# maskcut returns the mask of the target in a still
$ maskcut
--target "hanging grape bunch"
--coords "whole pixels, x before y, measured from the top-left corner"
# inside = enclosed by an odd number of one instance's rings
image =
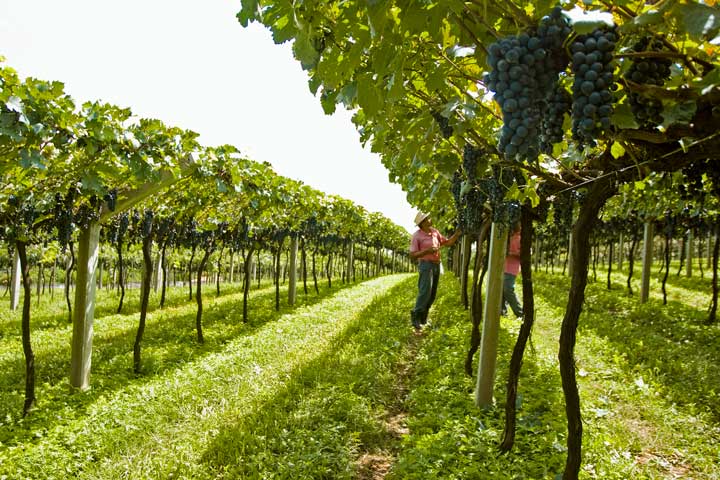
[[[470,144],[466,144],[463,151],[463,169],[467,178],[470,183],[473,183],[477,177],[477,166],[480,159],[484,153],[484,151]]]
[[[649,57],[633,62],[629,70],[625,73],[624,77],[636,83],[649,85],[662,86],[670,76],[671,72],[670,67],[672,63],[670,59]],[[663,107],[661,100],[647,97],[635,92],[630,92],[628,97],[633,115],[641,127],[652,127],[663,123],[662,111]],[[637,42],[633,47],[633,52],[660,52],[664,50],[663,42],[646,37]]]
[[[457,214],[457,220],[456,222],[458,227],[462,227],[464,224],[464,210],[463,205],[461,200],[462,178],[462,174],[460,168],[454,172],[454,173],[451,185],[451,192],[453,196]]]
[[[538,28],[516,36],[507,37],[489,46],[487,62],[493,70],[484,77],[486,87],[495,93],[494,99],[500,107],[503,115],[503,124],[498,144],[498,150],[509,160],[517,159],[531,161],[537,158],[540,147],[538,137],[544,112],[544,102],[551,93],[557,83],[558,74],[565,69],[567,62],[562,46],[565,38],[569,35],[570,29],[561,9],[557,6],[549,16],[543,17]]]
[[[572,55],[572,70],[575,76],[575,80],[572,87],[573,99],[572,111],[573,123],[572,128],[573,138],[583,144],[596,145],[595,140],[602,137],[611,125],[612,102],[613,74],[615,66],[613,60],[613,52],[618,38],[614,28],[597,29],[586,35],[578,35],[570,47]]]
[[[476,186],[474,186],[467,191],[463,198],[464,204],[464,214],[463,216],[464,222],[461,227],[466,234],[471,235],[475,235],[480,232],[483,220],[484,205],[487,199],[486,195]]]
[[[436,122],[437,122],[439,126],[441,131],[441,135],[446,139],[453,135],[453,128],[449,124],[449,119],[443,116],[436,110],[432,110],[431,115]]]
[[[548,97],[546,113],[543,117],[540,141],[540,149],[542,153],[551,154],[553,150],[553,145],[562,141],[564,136],[564,131],[563,126],[565,114],[570,112],[572,103],[572,99],[568,91],[562,85],[557,85],[552,94]]]

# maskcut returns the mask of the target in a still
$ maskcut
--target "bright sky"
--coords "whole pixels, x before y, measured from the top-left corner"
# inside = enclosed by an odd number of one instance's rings
[[[241,1],[213,0],[127,0],[114,2],[95,0],[0,0],[0,56],[21,75],[64,82],[66,90],[78,104],[88,100],[100,100],[130,109],[139,117],[158,118],[168,125],[192,130],[200,133],[200,142],[208,146],[233,144],[251,159],[270,162],[279,174],[299,180],[319,190],[349,199],[371,211],[377,211],[412,232],[414,213],[400,187],[389,182],[387,172],[376,155],[361,146],[349,112],[341,108],[332,116],[325,115],[318,100],[309,91],[306,74],[293,58],[289,44],[275,45],[268,31],[255,23],[245,30],[235,19]]]

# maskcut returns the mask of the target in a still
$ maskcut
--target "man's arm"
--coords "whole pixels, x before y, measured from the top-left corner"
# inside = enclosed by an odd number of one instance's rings
[[[450,246],[454,245],[462,233],[462,231],[459,227],[453,234],[450,238],[448,238],[446,242],[444,242],[442,246],[450,247]]]

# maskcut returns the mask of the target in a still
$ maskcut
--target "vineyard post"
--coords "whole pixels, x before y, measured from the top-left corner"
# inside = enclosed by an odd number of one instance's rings
[[[291,237],[289,267],[288,265],[289,275],[288,301],[290,306],[294,305],[296,300],[297,286],[297,264],[298,242],[298,235],[294,233]]]
[[[706,268],[710,269],[712,266],[712,253],[711,255],[712,236],[713,234],[712,229],[711,227],[708,231],[706,242],[707,247],[706,249],[707,255],[706,264]]]
[[[651,270],[653,258],[653,249],[654,227],[652,220],[646,221],[644,226],[643,249],[643,261],[641,287],[640,299],[640,303],[647,303],[649,296],[649,287],[651,274]]]
[[[234,283],[234,257],[235,251],[232,247],[231,249],[229,267],[229,278],[228,280],[231,285]]]
[[[15,250],[14,257],[12,266],[11,283],[10,287],[11,289],[11,310],[14,311],[18,308],[20,292],[21,280],[21,274],[20,276],[21,269],[20,260],[20,256],[16,248]]]
[[[95,277],[98,265],[100,230],[100,223],[92,222],[87,229],[81,230],[79,240],[77,274],[73,315],[73,329],[71,349],[71,362],[70,383],[73,388],[83,391],[88,389],[91,366],[94,315],[96,286]]]
[[[98,251],[98,277],[97,286],[98,290],[102,290],[102,258],[100,258],[100,254]]]
[[[157,292],[159,288],[163,281],[162,259],[161,252],[158,252],[156,256],[155,262],[155,266],[153,270],[153,278],[154,282],[153,287],[154,292]]]
[[[492,223],[489,257],[489,267],[481,342],[480,357],[475,395],[475,401],[476,405],[483,408],[490,407],[493,401],[493,391],[497,352],[502,295],[504,262],[508,232],[507,228],[496,223]]]
[[[686,275],[689,279],[692,277],[693,249],[693,231],[691,227],[687,231],[686,254]]]
[[[378,246],[376,250],[375,261],[375,275],[373,276],[380,276],[382,272],[381,271],[381,248]]]
[[[353,265],[354,259],[353,260],[354,252],[354,245],[352,241],[349,241],[348,245],[347,258],[347,267],[348,277],[354,279],[354,263]]]

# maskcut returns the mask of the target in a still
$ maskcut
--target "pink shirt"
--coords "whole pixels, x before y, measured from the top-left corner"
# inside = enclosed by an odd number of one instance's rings
[[[520,245],[521,239],[520,232],[518,231],[511,235],[509,242],[507,255],[505,261],[504,272],[517,276],[520,270]]]
[[[429,234],[420,229],[415,232],[412,237],[410,247],[410,252],[413,253],[421,251],[433,247],[439,247],[447,242],[447,239],[435,228],[431,227]],[[440,263],[440,253],[439,250],[434,253],[430,253],[418,258],[418,260],[426,260],[436,263]]]

